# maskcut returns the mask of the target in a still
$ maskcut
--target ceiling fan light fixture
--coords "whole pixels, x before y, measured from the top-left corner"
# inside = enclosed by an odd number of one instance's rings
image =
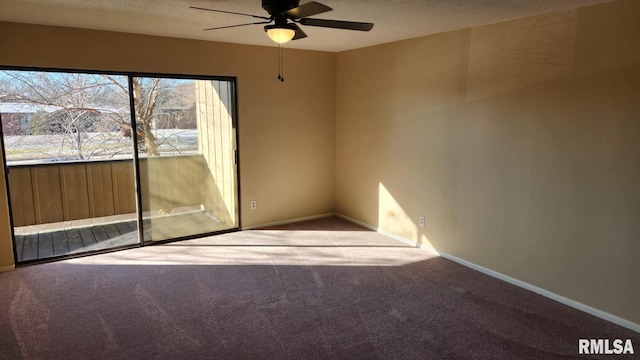
[[[279,44],[283,44],[291,41],[294,37],[296,32],[295,28],[285,25],[269,25],[265,26],[265,30],[270,39]]]

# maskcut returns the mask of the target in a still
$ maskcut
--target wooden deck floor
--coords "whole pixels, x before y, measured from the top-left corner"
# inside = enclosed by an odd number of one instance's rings
[[[31,226],[28,231],[16,231],[15,243],[18,262],[43,259],[117,247],[138,244],[138,230],[136,220],[129,220],[81,226],[75,226],[68,224],[62,228],[55,229],[50,226]],[[145,231],[144,240],[162,240],[202,233],[209,233],[231,228],[203,212],[168,216],[160,218],[147,219],[143,221]]]

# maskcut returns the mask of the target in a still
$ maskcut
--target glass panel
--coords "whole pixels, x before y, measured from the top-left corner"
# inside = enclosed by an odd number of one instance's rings
[[[134,244],[138,244],[133,168],[133,143],[132,138],[127,77],[96,74],[26,71],[0,71],[0,115],[2,122],[15,241],[18,262],[54,257]]]
[[[157,241],[215,232],[238,227],[237,205],[236,166],[234,162],[235,134],[232,116],[232,83],[225,81],[137,77],[132,79],[135,103],[139,154],[144,234],[145,241]]]

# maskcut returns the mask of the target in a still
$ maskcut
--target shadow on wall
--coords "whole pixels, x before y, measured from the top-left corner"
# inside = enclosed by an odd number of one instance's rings
[[[380,142],[384,159],[381,164],[378,198],[378,227],[435,250],[428,236],[446,241],[445,249],[450,250],[459,236],[473,235],[462,230],[472,223],[475,227],[481,219],[499,227],[507,214],[502,214],[503,219],[493,219],[498,204],[482,194],[497,190],[495,184],[505,185],[504,190],[509,192],[509,186],[499,173],[510,166],[519,167],[518,160],[501,164],[499,159],[527,145],[525,132],[531,130],[526,121],[509,107],[508,101],[517,99],[518,90],[555,84],[573,75],[578,15],[575,9],[430,37],[418,43],[406,42],[399,45],[398,57],[391,67],[389,102],[393,109],[388,119],[382,120],[386,140]],[[425,72],[423,60],[433,61],[435,70]],[[517,136],[500,149],[503,136]],[[504,125],[510,133],[496,133]],[[425,220],[424,226],[419,225],[421,215]],[[508,201],[518,201],[516,196]]]
[[[640,161],[638,152],[640,73],[638,1],[616,1],[606,4],[361,49],[339,54],[337,186],[336,208],[339,212],[387,231],[577,301],[636,322],[640,320],[637,304],[640,294],[637,284],[640,223],[632,219],[639,210]],[[425,216],[425,228],[419,226],[419,215]]]

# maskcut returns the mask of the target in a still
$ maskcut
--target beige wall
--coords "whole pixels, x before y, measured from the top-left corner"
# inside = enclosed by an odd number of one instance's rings
[[[640,141],[640,1],[628,0],[350,51],[338,54],[336,205],[337,212],[453,255],[640,324]],[[420,214],[426,216],[426,227],[417,224]]]
[[[34,66],[238,76],[241,160],[242,220],[245,226],[329,212],[335,210],[362,221],[635,322],[640,322],[639,245],[640,184],[640,42],[640,3],[634,0],[624,1],[345,52],[336,54],[304,51],[287,51],[287,83],[276,82],[276,49],[94,31],[0,23],[0,65]],[[0,205],[0,267],[12,264],[6,209]],[[417,226],[419,214],[426,216],[426,227]],[[258,210],[249,210],[248,201],[258,200]],[[0,187],[0,201],[5,201],[4,187]]]
[[[295,50],[285,50],[285,83],[277,81],[277,47],[259,47],[107,32],[0,22],[0,65],[189,74],[204,75],[237,76],[238,88],[242,225],[247,226],[333,212],[335,151],[335,99],[336,53]],[[0,268],[14,264],[5,206],[0,206]],[[257,210],[249,210],[249,200],[257,200]],[[6,201],[5,189],[3,185],[0,190],[0,202]]]

